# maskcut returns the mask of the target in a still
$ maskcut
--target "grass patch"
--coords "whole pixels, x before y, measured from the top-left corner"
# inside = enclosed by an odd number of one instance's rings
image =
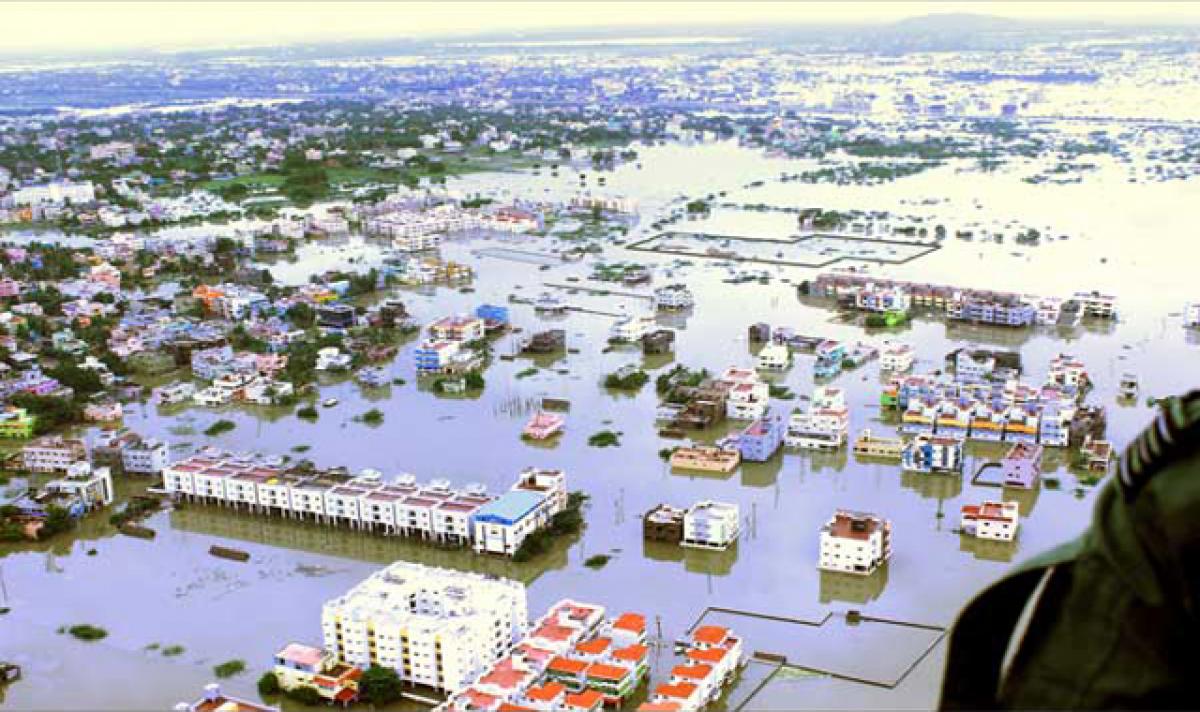
[[[107,637],[108,633],[104,628],[87,624],[79,624],[68,627],[65,631],[77,639],[89,642],[100,640]]]
[[[217,436],[235,429],[236,425],[234,422],[226,419],[221,419],[212,424],[204,430],[204,434],[211,437]]]
[[[245,671],[247,667],[245,661],[238,659],[233,659],[214,666],[213,673],[217,678],[224,679],[235,676]]]
[[[605,554],[597,554],[589,557],[585,560],[584,565],[589,568],[596,569],[601,569],[613,558],[609,555]]]
[[[299,444],[301,445],[296,445],[291,448],[291,451],[297,453],[303,453],[308,451],[311,449],[311,445],[305,444]]]
[[[178,645],[171,645],[162,649],[162,655],[168,657],[173,657],[181,655],[185,652],[184,646]]]
[[[529,367],[515,374],[515,379],[522,379],[530,377],[536,375],[540,370],[536,367]]]
[[[596,433],[589,437],[588,444],[594,447],[615,447],[620,445],[620,439],[621,433],[608,430],[604,430]]]

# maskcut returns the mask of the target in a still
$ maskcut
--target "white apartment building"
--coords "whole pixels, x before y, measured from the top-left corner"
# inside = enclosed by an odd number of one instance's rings
[[[510,491],[483,505],[471,517],[475,552],[512,556],[530,534],[548,525],[552,517],[566,508],[567,500],[565,473],[561,470],[529,468],[523,471]]]
[[[769,404],[769,384],[759,379],[757,374],[754,370],[729,367],[718,380],[725,383],[731,384],[726,396],[726,417],[736,420],[757,420],[764,415]]]
[[[792,361],[790,348],[784,344],[772,343],[763,347],[758,354],[756,361],[756,369],[763,370],[783,370],[789,367]]]
[[[381,666],[395,670],[403,682],[427,686],[452,693],[471,682],[502,656],[523,636],[528,624],[525,586],[519,582],[487,575],[442,569],[400,561],[370,576],[343,595],[325,603],[322,612],[324,647],[340,662],[361,667]]]
[[[1190,328],[1200,328],[1200,302],[1194,302],[1185,305],[1183,316],[1183,322],[1185,327]]]
[[[88,461],[77,461],[66,467],[66,477],[48,482],[43,488],[43,492],[77,499],[87,511],[111,504],[116,497],[110,468],[105,466],[93,468]]]
[[[1114,318],[1116,314],[1116,296],[1102,294],[1096,291],[1089,292],[1077,292],[1073,295],[1073,299],[1080,304],[1081,310],[1085,316],[1100,318]]]
[[[881,370],[896,373],[907,371],[912,368],[915,360],[915,350],[912,346],[905,344],[887,344],[881,354]]]
[[[717,549],[722,550],[726,549],[736,541],[740,533],[740,510],[736,504],[706,500],[693,505],[684,515],[684,531],[681,545],[687,547]]]
[[[839,449],[847,444],[850,420],[844,392],[840,387],[824,386],[816,389],[806,409],[797,409],[791,416],[784,440],[786,446],[804,449]]]
[[[148,474],[157,475],[163,471],[169,463],[170,459],[169,447],[166,442],[158,439],[143,439],[126,446],[122,451],[122,465],[125,473]]]
[[[78,204],[94,202],[95,198],[95,191],[92,183],[88,181],[79,183],[65,182],[55,182],[40,186],[29,186],[13,192],[11,196],[14,203],[19,206]]]
[[[873,514],[838,510],[822,528],[820,534],[819,568],[827,571],[869,575],[885,563],[891,554],[891,522]]]
[[[87,450],[82,440],[72,439],[65,439],[60,436],[43,436],[32,441],[23,447],[22,451],[24,468],[33,472],[66,472],[73,463],[87,458]]]
[[[409,234],[401,234],[397,235],[392,238],[392,247],[397,250],[409,253],[425,251],[437,249],[441,242],[441,235],[437,233],[413,233]]]
[[[204,453],[166,466],[163,472],[165,490],[182,497],[228,506],[253,514],[280,516],[394,536],[406,536],[457,546],[473,546],[476,552],[512,556],[529,534],[547,525],[552,517],[565,509],[568,498],[563,471],[529,468],[522,472],[510,491],[498,497],[489,496],[481,484],[454,490],[448,481],[437,480],[420,487],[412,475],[403,475],[387,483],[377,473],[354,476],[290,471],[257,457]]]
[[[626,316],[614,323],[610,329],[609,340],[613,342],[626,343],[632,343],[639,342],[647,334],[656,329],[656,323],[652,317],[640,317]]]
[[[977,538],[1010,541],[1015,539],[1019,525],[1018,503],[1014,501],[985,501],[978,505],[963,505],[961,512],[961,528],[964,533]]]
[[[657,309],[662,310],[682,310],[690,308],[694,305],[694,294],[683,284],[672,284],[654,290],[654,302]]]

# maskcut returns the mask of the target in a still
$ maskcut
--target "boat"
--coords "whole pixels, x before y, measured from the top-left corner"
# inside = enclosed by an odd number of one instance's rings
[[[325,399],[322,403],[323,407],[330,408],[338,405],[339,401],[337,398],[331,398],[333,397]]]

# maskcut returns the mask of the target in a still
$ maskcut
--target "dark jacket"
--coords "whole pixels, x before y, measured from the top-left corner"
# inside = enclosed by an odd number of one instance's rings
[[[1032,560],[979,595],[962,612],[951,633],[941,701],[941,709],[996,709],[1200,708],[1200,529],[1200,391],[1165,402],[1157,420],[1123,452],[1115,476],[1105,483],[1099,495],[1091,527],[1079,539]]]

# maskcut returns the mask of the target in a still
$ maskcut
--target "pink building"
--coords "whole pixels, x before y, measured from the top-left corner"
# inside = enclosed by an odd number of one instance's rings
[[[554,436],[561,432],[565,424],[565,418],[558,414],[543,412],[537,412],[530,420],[523,429],[523,436],[535,440],[543,440]]]

